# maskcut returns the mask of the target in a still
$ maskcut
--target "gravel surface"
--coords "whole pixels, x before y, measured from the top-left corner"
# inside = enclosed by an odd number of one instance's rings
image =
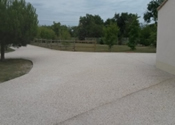
[[[6,58],[22,58],[31,60],[33,63],[33,69],[28,74],[10,81],[0,84],[0,125],[175,125],[175,79],[174,75],[169,74],[160,70],[155,67],[156,54],[120,53],[96,53],[74,52],[68,52],[51,50],[29,45],[30,46],[19,48],[14,52],[6,54]]]

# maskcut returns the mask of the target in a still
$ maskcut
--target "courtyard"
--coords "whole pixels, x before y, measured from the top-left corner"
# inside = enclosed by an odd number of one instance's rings
[[[13,52],[5,54],[7,58],[21,58],[33,61],[33,67],[29,73],[23,76],[0,84],[0,124],[5,125],[149,125],[171,125],[175,123],[175,102],[175,76],[160,70],[155,67],[156,58],[156,54],[140,53],[110,53],[76,52],[57,51],[29,45],[29,46],[17,49]]]

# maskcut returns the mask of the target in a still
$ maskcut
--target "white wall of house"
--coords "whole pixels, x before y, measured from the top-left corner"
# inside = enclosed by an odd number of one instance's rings
[[[157,44],[157,55],[156,64],[157,68],[159,68],[170,73],[175,74],[175,0],[168,0],[160,10],[159,8],[158,15],[158,27]]]

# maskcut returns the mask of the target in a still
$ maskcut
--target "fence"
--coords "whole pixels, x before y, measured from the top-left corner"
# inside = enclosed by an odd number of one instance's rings
[[[97,44],[96,40],[55,40],[39,39],[33,39],[35,40],[30,43],[34,45],[50,48],[53,49],[64,50],[75,51],[79,51],[84,50],[89,51],[87,50],[92,51],[96,51],[96,44]]]

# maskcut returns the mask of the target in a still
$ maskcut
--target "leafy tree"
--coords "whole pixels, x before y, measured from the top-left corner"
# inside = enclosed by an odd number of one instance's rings
[[[0,23],[0,36],[1,54],[1,60],[4,60],[5,58],[4,49],[6,45],[12,44],[15,46],[25,46],[35,37],[37,33],[37,29],[38,21],[36,11],[33,6],[29,3],[26,3],[25,0],[0,0],[0,18],[1,16]]]
[[[156,48],[156,42],[157,32],[157,28],[156,24],[150,24],[152,25],[147,25],[142,28],[140,32],[140,42],[139,43],[145,46],[147,46],[154,45]]]
[[[69,28],[67,26],[63,25],[60,24],[62,23],[57,22],[59,23],[53,22],[53,26],[52,24],[51,28],[55,33],[57,36],[57,38],[64,40],[71,39],[71,35],[69,31]]]
[[[150,40],[153,46],[156,47],[157,45],[157,26],[158,25],[154,24],[149,26],[151,26],[151,31]]]
[[[104,28],[104,38],[105,42],[108,46],[109,47],[109,51],[111,51],[111,50],[114,44],[115,45],[117,42],[119,29],[116,23],[112,23],[112,21],[109,25]]]
[[[118,34],[119,40],[119,44],[120,46],[123,42],[123,38],[128,38],[129,36],[129,28],[135,16],[136,18],[137,16],[136,14],[128,13],[120,13],[122,14],[116,13],[112,19],[107,19],[105,23],[105,25],[107,25],[111,22],[113,22],[117,23],[117,24],[119,28],[120,29]]]
[[[38,31],[37,36],[38,38],[49,39],[55,39],[56,38],[56,34],[55,33],[52,29],[42,26],[40,27],[38,27]]]
[[[145,46],[150,46],[151,44],[150,38],[151,36],[151,29],[149,25],[144,26],[141,30],[140,35],[140,39],[139,44],[141,44]]]
[[[109,18],[104,22],[104,26],[110,25],[110,23],[117,23],[115,19],[113,18]]]
[[[67,40],[71,39],[71,35],[70,35],[68,27],[65,25],[61,25],[60,29],[59,38],[63,40]]]
[[[67,28],[69,29],[69,34],[70,32],[71,37],[75,37],[73,38],[78,37],[78,26],[75,26]]]
[[[144,15],[144,18],[145,22],[150,23],[151,21],[155,21],[153,22],[157,23],[158,15],[157,9],[161,4],[164,0],[154,0],[150,1],[150,2],[147,6],[147,11]]]
[[[78,29],[79,29],[78,35],[79,33],[79,39],[83,39],[82,40],[86,38],[84,37],[96,37],[94,38],[102,37],[103,35],[103,21],[100,16],[96,15],[92,16],[94,15],[86,14],[86,16],[82,17],[80,17]]]
[[[59,38],[63,40],[70,40],[71,38],[71,36],[68,30],[62,30],[60,34]]]
[[[61,23],[57,22],[59,23],[53,22],[53,25],[51,27],[53,31],[54,31],[57,36],[59,36],[61,29],[60,31],[61,27]]]
[[[136,48],[137,43],[139,40],[139,36],[140,28],[139,24],[138,17],[134,17],[134,18],[131,24],[130,28],[129,37],[129,41],[128,46],[132,49],[130,50],[135,50]]]

